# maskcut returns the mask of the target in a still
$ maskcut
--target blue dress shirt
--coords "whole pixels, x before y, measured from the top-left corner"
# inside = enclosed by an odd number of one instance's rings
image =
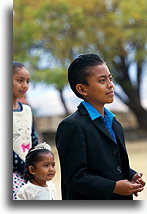
[[[92,120],[96,119],[97,118],[101,117],[101,118],[104,123],[104,124],[111,135],[116,143],[117,143],[116,139],[115,134],[112,128],[112,124],[113,118],[116,116],[113,113],[108,110],[109,109],[104,108],[104,117],[89,103],[85,101],[82,101],[82,103],[87,110]]]

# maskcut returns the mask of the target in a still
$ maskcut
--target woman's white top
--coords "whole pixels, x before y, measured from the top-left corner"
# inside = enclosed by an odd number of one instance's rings
[[[23,185],[18,191],[17,196],[17,200],[55,200],[55,187],[51,180],[47,182],[48,186],[49,187],[44,187],[38,186],[33,184],[28,181],[27,184]]]
[[[23,111],[13,112],[13,151],[24,161],[29,149],[32,147],[32,140],[31,136],[32,130],[32,113],[31,109],[28,105],[24,105],[23,103]]]

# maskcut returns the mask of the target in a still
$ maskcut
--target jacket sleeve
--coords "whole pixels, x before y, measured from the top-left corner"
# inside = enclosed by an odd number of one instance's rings
[[[86,147],[86,137],[85,139],[86,134],[78,125],[73,123],[73,121],[66,121],[66,120],[61,122],[57,130],[56,140],[57,148],[59,155],[60,162],[61,168],[62,180],[65,185],[69,188],[82,194],[92,199],[102,199],[103,197],[103,200],[108,199],[111,197],[116,182],[112,180],[107,179],[94,174],[91,174],[88,169],[87,162],[88,155]]]
[[[132,177],[137,173],[136,171],[130,168],[129,175],[129,179],[131,182]]]

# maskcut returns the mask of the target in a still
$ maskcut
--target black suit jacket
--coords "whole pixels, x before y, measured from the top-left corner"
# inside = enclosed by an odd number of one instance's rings
[[[123,130],[119,122],[114,118],[113,121],[113,129],[115,133],[117,141],[117,144],[116,144],[100,118],[96,118],[93,122],[83,104],[80,104],[77,111],[68,117],[63,120],[59,125],[57,130],[56,139],[56,143],[60,161],[61,171],[61,179],[62,199],[65,200],[107,200],[130,200],[133,198],[132,195],[128,196],[123,196],[116,194],[112,193],[114,189],[116,181],[123,179],[131,180],[132,176],[136,173],[134,170],[130,169],[129,164],[128,157],[125,146],[124,135]]]

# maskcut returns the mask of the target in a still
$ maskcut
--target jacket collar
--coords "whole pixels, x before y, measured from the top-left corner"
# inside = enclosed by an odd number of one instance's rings
[[[77,108],[78,108],[78,109],[82,116],[83,115],[89,115],[88,112],[82,103],[80,103]]]
[[[88,112],[82,103],[79,103],[81,104],[77,107],[79,111],[81,114],[82,115],[88,116],[88,117],[95,126],[103,133],[109,137],[116,145],[116,143],[113,139],[111,135],[103,123],[102,124],[101,118],[98,118],[92,121],[90,117]],[[120,128],[121,128],[116,119],[114,117],[113,121],[113,125],[112,126],[116,136],[117,136],[119,140],[123,146],[124,147],[123,139],[122,138],[122,134],[120,132]]]

